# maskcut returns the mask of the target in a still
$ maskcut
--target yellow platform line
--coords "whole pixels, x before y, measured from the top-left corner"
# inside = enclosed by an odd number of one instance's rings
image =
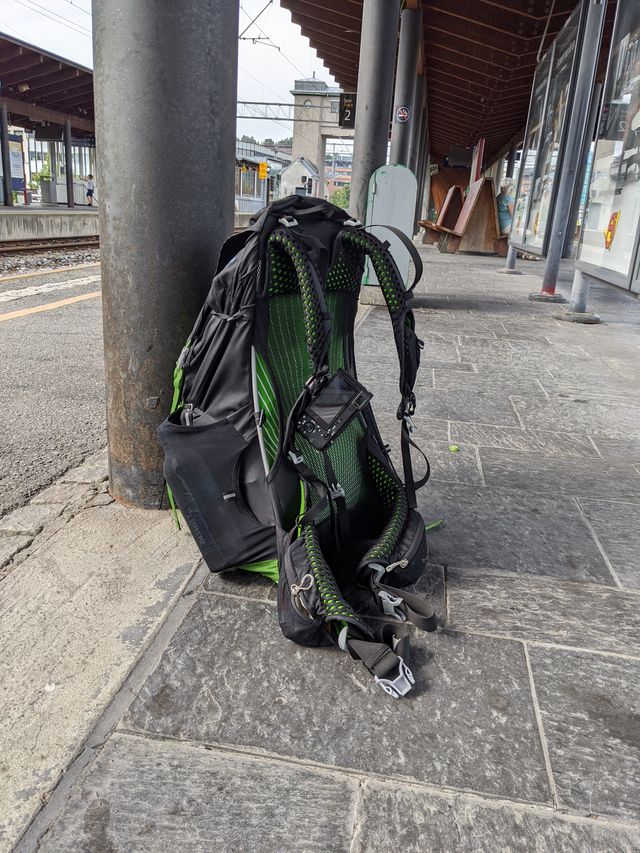
[[[0,322],[2,322],[46,311],[52,310],[72,304],[91,299],[96,298],[101,296],[101,290],[84,294],[33,307],[0,314]]]

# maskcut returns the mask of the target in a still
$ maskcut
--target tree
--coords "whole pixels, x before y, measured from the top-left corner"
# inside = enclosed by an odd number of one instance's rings
[[[262,145],[274,148],[276,144],[272,138],[267,138],[263,140]]]
[[[245,134],[241,138],[240,142],[251,143],[256,144],[256,140],[253,136],[249,136]]]
[[[290,137],[279,140],[276,144],[280,147],[288,148],[292,147],[293,141],[293,137]]]
[[[348,209],[350,201],[350,185],[348,184],[342,187],[341,187],[334,192],[329,200],[336,206]]]

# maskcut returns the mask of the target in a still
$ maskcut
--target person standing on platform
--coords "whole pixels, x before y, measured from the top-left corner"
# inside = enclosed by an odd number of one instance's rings
[[[85,179],[86,183],[86,194],[87,202],[88,206],[93,206],[93,201],[95,186],[94,180],[92,174],[88,174]]]
[[[512,193],[513,189],[513,185],[511,181],[505,181],[501,186],[500,191],[496,198],[497,202],[498,222],[501,235],[507,235],[510,233],[514,208],[514,199]]]

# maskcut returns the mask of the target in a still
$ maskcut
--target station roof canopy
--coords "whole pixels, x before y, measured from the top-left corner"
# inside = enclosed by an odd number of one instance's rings
[[[28,128],[34,128],[44,125],[62,125],[69,116],[74,136],[93,135],[94,128],[93,74],[91,70],[9,36],[0,33],[0,100],[7,103],[11,124]]]
[[[531,89],[538,55],[543,55],[577,4],[577,0],[428,0],[407,0],[406,6],[423,8],[423,53],[427,87],[429,135],[432,156],[439,160],[453,147],[472,147],[480,137],[485,137],[485,156],[488,163],[522,137],[527,117]],[[329,70],[346,92],[356,92],[363,0],[281,0]],[[613,16],[610,2],[609,19]]]

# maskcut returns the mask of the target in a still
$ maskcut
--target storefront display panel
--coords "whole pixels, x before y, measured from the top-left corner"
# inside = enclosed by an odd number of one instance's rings
[[[589,190],[589,197],[578,254],[578,263],[592,273],[594,267],[611,274],[610,278],[618,283],[629,279],[634,258],[637,233],[640,221],[640,4],[635,0],[620,0],[614,33]]]

